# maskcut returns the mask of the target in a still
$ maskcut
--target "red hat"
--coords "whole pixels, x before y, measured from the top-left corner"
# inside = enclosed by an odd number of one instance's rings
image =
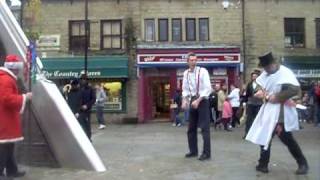
[[[5,59],[4,67],[5,67],[9,69],[22,69],[23,67],[23,62],[21,61],[20,60],[18,56],[17,55],[9,54],[11,55],[7,55]]]

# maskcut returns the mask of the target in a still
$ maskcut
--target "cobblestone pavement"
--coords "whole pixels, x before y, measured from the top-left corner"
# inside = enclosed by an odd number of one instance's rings
[[[191,159],[185,159],[183,155],[187,152],[186,133],[186,127],[173,127],[168,123],[149,123],[151,124],[127,125],[109,125],[103,130],[98,130],[94,129],[93,144],[103,160],[107,168],[106,172],[100,173],[80,170],[60,168],[32,167],[25,166],[21,167],[27,171],[27,175],[20,179],[29,180],[123,180],[234,180],[320,180],[320,128],[313,127],[312,125],[304,124],[305,128],[294,134],[309,162],[310,168],[310,174],[303,176],[298,176],[293,173],[297,167],[296,163],[289,153],[285,146],[284,147],[276,136],[273,141],[270,167],[270,172],[266,174],[257,173],[254,168],[258,158],[259,150],[258,146],[246,141],[242,140],[243,128],[238,128],[229,133],[222,130],[215,130],[211,129],[212,145],[212,159],[209,161],[201,162],[195,158]],[[203,144],[199,135],[199,145]]]

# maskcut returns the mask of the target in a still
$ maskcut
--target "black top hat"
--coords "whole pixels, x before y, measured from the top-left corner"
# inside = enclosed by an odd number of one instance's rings
[[[261,67],[265,67],[275,62],[275,58],[273,57],[272,52],[268,52],[263,55],[258,57],[259,59],[259,66]]]

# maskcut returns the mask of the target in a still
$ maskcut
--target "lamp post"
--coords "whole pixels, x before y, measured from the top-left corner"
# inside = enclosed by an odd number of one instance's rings
[[[88,24],[89,26],[88,15],[88,0],[85,0],[85,42],[84,57],[84,70],[85,76],[87,76],[88,62],[87,63],[88,59],[88,44],[89,46],[88,41],[89,31]]]

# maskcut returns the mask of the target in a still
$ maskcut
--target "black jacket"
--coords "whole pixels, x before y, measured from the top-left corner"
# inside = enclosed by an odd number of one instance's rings
[[[75,114],[80,112],[81,103],[82,99],[81,97],[81,93],[80,89],[75,89],[73,87],[67,95],[68,96],[67,101],[68,104],[73,113]]]
[[[87,109],[85,110],[81,110],[82,112],[86,112],[90,111],[92,107],[95,103],[96,99],[96,95],[95,91],[90,85],[86,84],[82,86],[80,92],[81,90],[81,106],[86,105],[87,107]]]

